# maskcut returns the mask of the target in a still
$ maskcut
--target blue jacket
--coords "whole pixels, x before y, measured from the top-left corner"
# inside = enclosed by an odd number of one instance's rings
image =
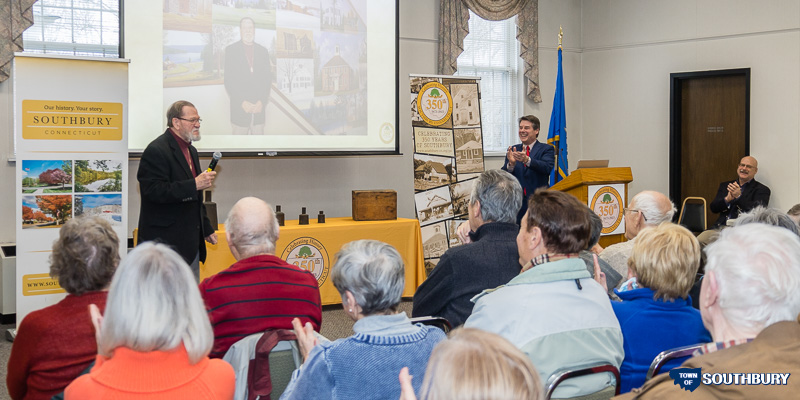
[[[509,171],[508,166],[508,158],[505,159],[502,169],[512,173],[517,179],[523,189],[524,196],[522,206],[517,218],[518,224],[527,209],[527,199],[538,187],[549,187],[549,177],[555,163],[555,154],[554,147],[548,144],[542,143],[537,140],[532,145],[530,151],[530,167],[526,166],[519,162],[516,163],[514,169]],[[513,145],[514,151],[523,151],[524,148],[522,144]]]
[[[641,288],[623,292],[615,291],[623,302],[612,302],[612,306],[621,327],[624,340],[624,350],[625,356],[620,370],[621,378],[621,394],[644,385],[646,375],[650,365],[656,356],[662,351],[688,345],[711,342],[710,334],[704,327],[699,310],[693,308],[690,297],[673,301],[654,300],[654,291],[648,288]],[[664,373],[678,366],[686,359],[675,359],[667,363],[660,371]]]

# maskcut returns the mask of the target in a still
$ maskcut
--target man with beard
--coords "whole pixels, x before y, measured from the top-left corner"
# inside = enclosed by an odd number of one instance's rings
[[[201,140],[199,131],[201,120],[194,105],[187,101],[177,101],[170,106],[167,112],[167,130],[149,144],[142,154],[137,175],[140,187],[141,203],[138,231],[138,243],[155,240],[172,246],[190,266],[195,276],[199,281],[199,262],[204,262],[206,255],[204,239],[213,244],[217,244],[217,237],[206,214],[202,201],[202,190],[212,187],[216,171],[201,171],[197,151],[191,142]]]

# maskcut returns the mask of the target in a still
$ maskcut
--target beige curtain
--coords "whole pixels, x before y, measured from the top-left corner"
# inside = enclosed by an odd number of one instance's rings
[[[457,66],[457,58],[463,51],[463,42],[469,31],[468,27],[469,9],[480,17],[489,20],[503,20],[517,15],[517,38],[520,44],[520,55],[525,64],[526,90],[527,97],[537,103],[542,101],[538,81],[539,70],[538,59],[538,0],[440,0],[440,16],[438,70],[439,74],[450,75],[456,72]]]
[[[33,24],[32,6],[36,0],[0,0],[0,82],[4,81],[10,76],[11,62],[15,52],[22,51],[23,47],[23,42],[22,33]]]

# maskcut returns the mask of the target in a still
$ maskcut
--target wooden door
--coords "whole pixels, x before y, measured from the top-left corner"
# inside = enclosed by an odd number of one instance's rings
[[[709,205],[714,198],[719,185],[723,181],[735,179],[737,165],[742,157],[749,154],[749,70],[710,71],[694,74],[673,74],[672,128],[670,177],[671,185],[671,197],[678,208],[686,197],[704,197]],[[711,226],[718,216],[707,210],[707,225]]]

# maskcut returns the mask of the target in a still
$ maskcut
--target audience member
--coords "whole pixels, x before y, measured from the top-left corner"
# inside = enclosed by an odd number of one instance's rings
[[[610,297],[613,295],[613,289],[617,287],[622,281],[623,275],[616,271],[609,263],[602,259],[598,259],[592,250],[598,245],[603,226],[601,218],[593,211],[589,208],[589,213],[591,225],[591,234],[587,249],[581,250],[578,255],[586,262],[587,270],[594,275],[594,261],[596,258],[601,270],[605,276],[606,282],[605,284]]]
[[[51,255],[50,274],[69,295],[56,304],[28,314],[20,323],[12,347],[7,370],[7,388],[12,399],[48,399],[64,390],[66,386],[91,364],[98,352],[88,307],[95,303],[100,310],[105,308],[108,287],[120,259],[120,246],[119,239],[108,221],[99,217],[83,217],[69,220],[60,230]]]
[[[784,228],[800,236],[800,228],[788,214],[784,213],[777,209],[759,206],[752,209],[749,213],[740,214],[736,221],[735,226],[739,226],[751,223],[760,223]]]
[[[792,218],[793,221],[800,226],[800,204],[795,204],[797,205],[792,206],[787,213],[790,218]]]
[[[255,197],[245,197],[237,202],[230,211],[225,224],[228,245],[237,262],[225,270],[203,281],[199,287],[214,330],[215,342],[209,357],[220,359],[235,342],[249,335],[269,329],[292,329],[292,317],[299,317],[302,323],[309,322],[317,332],[321,325],[321,303],[317,280],[310,272],[288,263],[274,255],[276,242],[279,236],[279,226],[270,205]]]
[[[641,230],[637,237],[631,256],[628,261],[630,282],[616,292],[623,302],[613,302],[612,306],[622,328],[625,358],[620,369],[621,379],[621,392],[625,393],[644,384],[649,365],[661,351],[683,346],[711,341],[710,334],[705,328],[699,311],[692,307],[692,302],[688,295],[699,267],[701,249],[694,235],[684,227],[670,223],[664,223],[658,226]],[[680,365],[680,360],[676,359],[661,369],[665,372]]]
[[[532,195],[517,240],[522,272],[506,285],[476,296],[474,312],[465,323],[465,327],[477,328],[499,334],[526,353],[538,371],[542,382],[546,382],[551,374],[562,368],[576,367],[598,362],[607,362],[619,368],[623,358],[622,333],[609,301],[606,289],[593,280],[578,252],[587,248],[591,229],[588,208],[576,198],[563,192],[539,189]],[[595,393],[615,384],[612,374],[598,374],[570,379],[559,385],[554,397],[572,397]]]
[[[628,207],[623,210],[625,222],[625,236],[627,241],[608,246],[600,253],[599,257],[610,264],[622,277],[627,276],[627,261],[634,245],[636,236],[640,230],[648,226],[656,226],[664,222],[671,221],[676,211],[675,206],[666,195],[653,191],[643,191],[634,196]]]
[[[519,228],[516,224],[516,215],[520,207],[522,196],[521,187],[513,175],[501,170],[488,170],[480,175],[474,184],[468,206],[472,242],[447,250],[428,277],[418,288],[414,296],[412,317],[432,315],[446,318],[454,327],[462,325],[472,311],[473,305],[470,299],[485,289],[493,288],[506,283],[520,272],[516,240]]]
[[[760,205],[765,207],[768,205],[771,192],[769,188],[754,179],[758,171],[758,161],[753,157],[747,156],[742,158],[737,167],[737,179],[720,183],[716,196],[710,204],[710,210],[714,213],[718,213],[719,217],[712,227],[716,229],[725,227],[728,220],[737,218],[739,214],[747,212]]]
[[[105,316],[101,316],[97,306],[89,306],[97,333],[98,353],[94,366],[88,374],[80,376],[67,387],[64,398],[85,400],[98,399],[233,399],[235,377],[232,367],[222,360],[211,360],[207,357],[213,344],[213,333],[191,270],[180,255],[164,244],[143,243],[131,251],[115,273],[109,292]]]
[[[404,366],[408,366],[412,374],[422,377],[432,350],[437,343],[445,339],[444,333],[436,327],[413,325],[405,314],[397,311],[405,283],[405,272],[401,255],[390,245],[375,240],[359,240],[343,246],[332,269],[332,281],[341,296],[346,314],[355,321],[353,328],[355,335],[327,343],[318,343],[310,323],[302,325],[298,319],[293,320],[301,351],[306,362],[295,372],[281,399],[384,399],[397,397],[401,389],[396,375]]]
[[[626,398],[653,399],[687,397],[694,399],[740,398],[763,399],[785,399],[796,398],[800,384],[798,380],[776,378],[776,373],[793,378],[800,373],[800,326],[797,319],[800,312],[800,238],[787,230],[763,224],[748,224],[723,230],[718,240],[707,247],[708,261],[700,295],[701,312],[704,323],[716,343],[706,344],[680,367],[685,368],[698,368],[702,376],[723,378],[724,384],[702,383],[690,394],[685,392],[668,373],[656,376],[639,389],[634,389]],[[738,383],[732,382],[736,374]]]
[[[420,395],[421,400],[457,400],[466,399],[499,400],[511,399],[520,400],[537,400],[543,398],[543,389],[538,374],[528,358],[510,342],[498,335],[476,329],[460,328],[452,332],[449,339],[436,346],[429,361]],[[416,400],[412,384],[412,377],[408,372],[408,368],[402,368],[400,375],[402,391],[401,400]]]

